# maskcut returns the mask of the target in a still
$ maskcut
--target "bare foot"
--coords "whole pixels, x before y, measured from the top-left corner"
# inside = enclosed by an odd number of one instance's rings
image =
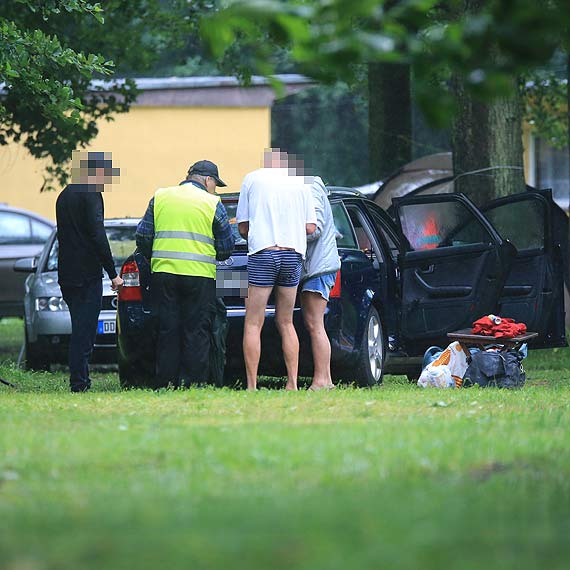
[[[336,387],[332,382],[327,384],[313,383],[309,388],[309,390],[313,391],[330,390],[336,388]]]

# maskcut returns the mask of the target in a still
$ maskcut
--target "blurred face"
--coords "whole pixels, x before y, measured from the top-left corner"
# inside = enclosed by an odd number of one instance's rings
[[[110,167],[106,168],[102,166],[93,167],[93,162],[90,162],[89,153],[82,151],[73,151],[72,156],[72,184],[78,184],[87,185],[99,191],[103,191],[103,186],[113,184],[119,182],[120,170],[119,168]],[[104,155],[106,159],[110,161],[111,153],[99,153]]]
[[[109,176],[104,168],[81,168],[79,172],[75,177],[75,183],[83,184],[102,188],[106,184],[112,183],[112,176]]]
[[[288,156],[286,152],[277,150],[278,149],[273,149],[265,152],[264,155],[264,161],[263,163],[265,168],[288,168]]]

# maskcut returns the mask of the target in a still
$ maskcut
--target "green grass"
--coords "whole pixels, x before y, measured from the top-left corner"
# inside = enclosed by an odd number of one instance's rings
[[[525,363],[530,380],[523,390],[512,392],[493,390],[420,390],[398,377],[387,377],[383,387],[371,390],[345,388],[325,393],[199,389],[178,392],[120,391],[115,373],[99,372],[93,393],[68,394],[65,372],[32,374],[17,370],[12,363],[18,352],[20,321],[1,322],[0,376],[16,382],[18,389],[0,387],[0,568],[11,570],[205,568],[269,569],[423,568],[498,569],[567,568],[570,557],[570,436],[570,350],[533,351]]]

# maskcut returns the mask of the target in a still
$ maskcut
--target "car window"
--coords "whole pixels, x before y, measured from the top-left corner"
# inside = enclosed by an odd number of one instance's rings
[[[236,221],[237,201],[233,200],[232,201],[222,202],[226,209],[232,231],[236,245],[244,245],[248,242],[239,234],[238,227]]]
[[[492,239],[488,231],[462,202],[454,201],[445,202],[407,204],[401,205],[399,211],[402,229],[413,250],[422,250],[461,245],[487,243]]]
[[[21,214],[10,212],[0,212],[0,245],[8,245],[29,244],[31,241],[31,231],[29,218]]]
[[[56,271],[58,268],[58,254],[59,248],[58,239],[56,238],[53,243],[50,249],[46,264],[45,271]]]
[[[122,265],[126,260],[134,251],[136,248],[136,240],[135,238],[136,226],[118,226],[114,227],[106,227],[106,231],[114,261],[117,266]]]
[[[114,227],[105,227],[114,261],[116,266],[121,266],[136,248],[135,234],[136,226],[118,226]],[[56,271],[58,268],[58,259],[59,245],[57,237],[51,246],[44,271]]]
[[[380,214],[378,214],[374,209],[370,208],[368,210],[373,220],[378,231],[382,233],[388,245],[391,257],[394,260],[396,260],[399,254],[399,248],[398,244],[394,240],[392,234],[385,227],[385,223]]]
[[[513,202],[498,206],[485,212],[487,218],[503,238],[510,240],[518,251],[544,249],[546,206],[537,200],[523,200],[525,201]]]
[[[331,205],[337,236],[337,246],[340,248],[359,249],[356,238],[353,231],[352,225],[345,209],[342,204],[342,203],[338,202]]]
[[[358,209],[354,207],[348,207],[347,209],[355,232],[359,249],[363,251],[370,251],[372,248],[372,244],[370,239],[364,227],[361,219],[358,213]]]
[[[31,219],[32,233],[32,242],[40,244],[45,243],[51,234],[52,230],[51,226],[37,220]]]
[[[357,238],[358,248],[368,255],[375,255],[380,261],[384,260],[384,255],[379,244],[374,242],[378,240],[373,235],[373,230],[370,226],[370,222],[366,219],[361,209],[353,205],[348,205],[347,209]]]

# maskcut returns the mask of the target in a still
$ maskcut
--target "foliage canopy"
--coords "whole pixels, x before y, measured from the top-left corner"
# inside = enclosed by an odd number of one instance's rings
[[[506,94],[512,89],[511,78],[548,61],[564,37],[570,21],[570,15],[559,2],[537,2],[533,0],[491,0],[487,2],[476,0],[339,0],[237,0],[221,10],[206,17],[202,26],[204,37],[214,55],[220,56],[238,40],[250,46],[252,69],[265,74],[273,73],[272,53],[273,45],[290,46],[292,59],[298,63],[302,72],[324,81],[350,80],[358,63],[385,62],[410,64],[414,76],[416,101],[433,125],[445,125],[454,107],[453,97],[442,78],[452,73],[461,75],[470,92],[483,99]],[[260,42],[259,37],[269,36],[270,42]],[[477,5],[475,13],[469,10],[470,5]]]
[[[178,41],[188,20],[180,17],[187,3],[182,0],[132,0],[128,2],[114,0],[92,3],[86,0],[17,0],[0,4],[0,146],[12,141],[21,142],[35,158],[51,158],[46,182],[49,187],[55,177],[64,184],[67,174],[64,167],[75,148],[84,147],[98,134],[97,120],[112,120],[112,114],[126,112],[137,95],[133,80],[113,80],[114,60],[121,62],[121,69],[127,71],[146,69],[164,48]],[[93,82],[94,77],[106,80]]]

